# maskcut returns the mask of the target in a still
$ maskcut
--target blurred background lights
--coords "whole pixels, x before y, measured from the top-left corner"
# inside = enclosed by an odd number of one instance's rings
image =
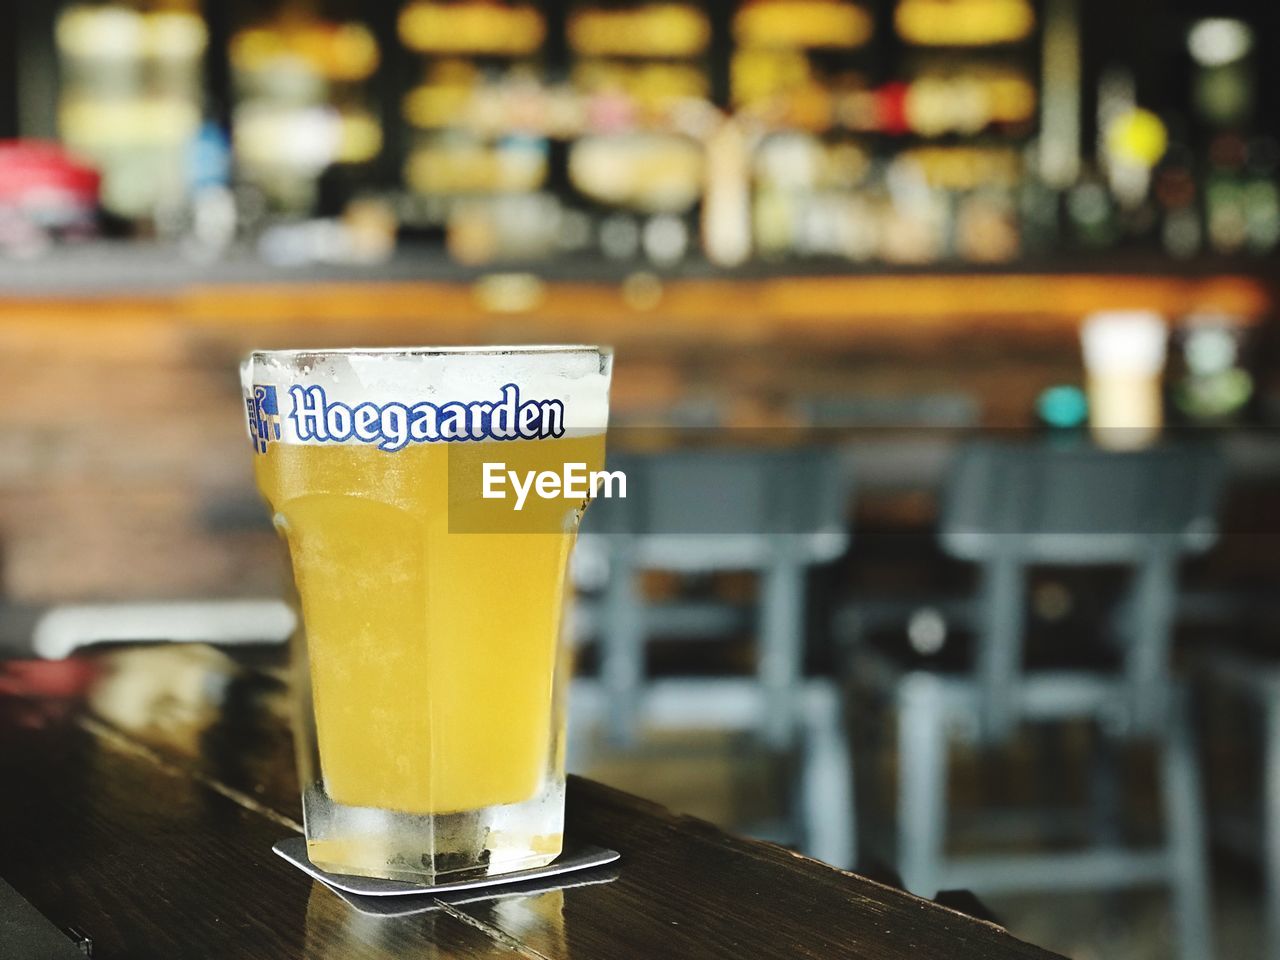
[[[1240,60],[1248,54],[1253,44],[1253,33],[1250,27],[1242,21],[1228,18],[1208,18],[1197,21],[1188,33],[1188,49],[1196,62],[1204,66],[1221,66]]]
[[[1231,331],[1224,326],[1214,325],[1204,325],[1192,330],[1188,335],[1185,350],[1185,357],[1188,368],[1196,373],[1211,373],[1228,368],[1234,364],[1237,356],[1237,346],[1235,337]]]
[[[1036,411],[1040,420],[1047,426],[1060,429],[1074,429],[1083,426],[1087,418],[1088,410],[1087,399],[1083,390],[1074,385],[1055,385],[1044,390],[1036,399]]]
[[[1107,150],[1114,160],[1146,167],[1154,166],[1165,153],[1168,142],[1167,129],[1159,117],[1151,111],[1139,108],[1128,111],[1116,117],[1107,131]]]

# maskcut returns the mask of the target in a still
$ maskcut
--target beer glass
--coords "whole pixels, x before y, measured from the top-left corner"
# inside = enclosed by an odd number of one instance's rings
[[[255,351],[241,368],[258,484],[288,549],[300,615],[298,749],[308,853],[314,865],[329,871],[425,883],[448,882],[546,865],[561,852],[564,797],[564,686],[568,678],[562,636],[566,614],[568,559],[588,496],[529,496],[517,509],[493,478],[603,466],[612,352],[590,346]]]
[[[1101,446],[1117,450],[1135,449],[1150,445],[1158,439],[1163,422],[1161,379],[1165,367],[1168,335],[1164,319],[1157,313],[1140,310],[1099,311],[1086,317],[1080,330],[1087,380],[1090,426],[1094,439]]]

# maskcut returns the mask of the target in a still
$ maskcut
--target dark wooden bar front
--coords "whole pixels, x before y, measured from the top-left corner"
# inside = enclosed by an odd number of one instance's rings
[[[1051,954],[1020,942],[998,927],[769,845],[733,837],[711,826],[589,781],[571,780],[567,816],[572,836],[620,850],[621,863],[588,876],[594,884],[460,905],[437,902],[426,912],[399,918],[369,918],[270,853],[273,841],[301,829],[285,716],[287,699],[278,675],[202,647],[157,647],[99,653],[71,663],[0,669],[0,875],[56,925],[78,930],[92,941],[95,960],[231,958],[442,958],[507,957],[621,960],[628,958],[806,958],[1048,960]]]

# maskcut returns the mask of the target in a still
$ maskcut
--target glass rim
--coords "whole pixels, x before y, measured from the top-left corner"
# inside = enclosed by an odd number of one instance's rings
[[[363,347],[321,348],[256,349],[249,352],[248,359],[257,359],[338,356],[402,357],[417,356],[505,356],[567,354],[583,354],[612,355],[613,347],[585,344],[536,344],[528,345]]]

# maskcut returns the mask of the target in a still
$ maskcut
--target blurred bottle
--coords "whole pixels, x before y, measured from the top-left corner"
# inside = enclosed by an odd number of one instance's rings
[[[84,239],[95,234],[101,177],[97,171],[76,161],[56,144],[34,141],[0,141],[0,254],[26,260],[41,255],[58,239]]]
[[[1209,153],[1209,168],[1205,185],[1205,206],[1209,244],[1215,252],[1226,255],[1237,253],[1244,249],[1248,238],[1248,225],[1246,180],[1244,175],[1245,145],[1242,139],[1234,134],[1221,134],[1211,143]]]
[[[1251,253],[1262,254],[1274,250],[1280,242],[1280,187],[1277,183],[1277,167],[1280,160],[1280,145],[1272,136],[1262,136],[1252,139],[1248,145],[1245,188],[1246,198],[1246,243]]]
[[[622,262],[642,258],[655,267],[668,268],[686,257],[695,237],[699,203],[704,203],[709,161],[707,134],[720,119],[711,102],[711,18],[702,4],[592,0],[569,5],[567,39],[571,57],[567,92],[580,104],[581,129],[568,135],[567,177],[574,214],[590,218],[593,247],[607,259]]]
[[[1008,192],[999,190],[983,190],[959,197],[955,215],[954,236],[955,251],[966,262],[994,264],[1012,262],[1021,252],[1021,238],[1017,209],[1012,196]]]
[[[1191,420],[1205,424],[1216,424],[1228,421],[1243,410],[1253,394],[1253,379],[1240,362],[1240,342],[1243,328],[1238,319],[1216,314],[1199,314],[1187,318],[1182,343],[1182,353],[1185,371],[1173,390],[1173,399],[1179,410]]]
[[[1208,246],[1220,254],[1265,253],[1275,248],[1280,238],[1280,189],[1276,184],[1278,146],[1272,136],[1253,137],[1257,96],[1257,72],[1254,29],[1246,20],[1226,17],[1208,17],[1193,22],[1186,36],[1193,71],[1191,104],[1202,142],[1207,144],[1203,193],[1204,215]]]
[[[738,122],[728,117],[707,140],[705,194],[703,202],[702,233],[703,247],[708,260],[719,266],[732,267],[744,263],[751,254],[751,222],[750,171],[748,145],[745,134]]]
[[[370,82],[381,61],[381,52],[372,31],[363,23],[326,18],[309,6],[286,5],[276,15],[240,29],[231,38],[229,51],[233,89],[233,146],[240,178],[258,188],[276,211],[294,215],[314,212],[317,201],[318,180],[331,165],[366,166],[382,151],[382,126],[373,108]]]
[[[1170,148],[1168,156],[1155,175],[1154,194],[1160,218],[1160,242],[1165,252],[1178,259],[1188,259],[1201,252],[1204,241],[1204,231],[1200,205],[1201,192],[1196,181],[1191,152],[1185,145],[1179,144]]]
[[[1092,173],[1086,173],[1077,184],[1068,191],[1066,201],[1066,211],[1072,237],[1082,246],[1093,248],[1104,248],[1114,246],[1119,240],[1120,232],[1115,207],[1110,193],[1104,183]]]
[[[183,207],[186,201],[185,163],[187,146],[201,124],[203,60],[208,40],[207,28],[194,2],[179,0],[150,10],[140,2],[74,3],[62,8],[57,17],[55,39],[59,65],[58,125],[62,141],[102,171],[102,208],[116,217],[149,227],[160,216]]]
[[[226,252],[235,239],[237,227],[236,199],[231,187],[232,166],[230,141],[220,126],[207,120],[189,146],[188,155],[189,224],[182,245],[183,253],[193,260],[208,261],[218,258]]]

